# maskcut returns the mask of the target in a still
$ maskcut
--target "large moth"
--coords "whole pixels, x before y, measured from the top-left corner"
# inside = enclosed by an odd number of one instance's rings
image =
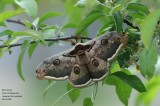
[[[52,56],[48,58],[39,65],[36,70],[36,75],[38,79],[48,79],[59,80],[63,80],[67,79],[74,87],[83,87],[91,83],[92,82],[96,82],[104,79],[108,73],[109,68],[110,64],[110,61],[113,60],[118,53],[126,42],[127,42],[127,38],[125,34],[124,33],[120,34],[116,32],[109,32],[109,33],[102,35],[84,43],[79,43],[69,50]]]

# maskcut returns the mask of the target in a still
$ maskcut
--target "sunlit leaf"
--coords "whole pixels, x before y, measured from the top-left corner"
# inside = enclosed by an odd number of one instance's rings
[[[117,95],[120,100],[123,104],[127,106],[128,104],[129,98],[131,94],[132,88],[127,84],[120,79],[113,75],[108,76],[105,80],[105,84],[112,85],[114,85],[115,86]],[[130,73],[130,72],[126,70],[125,73],[128,73],[126,74]]]
[[[147,6],[137,3],[129,3],[126,8],[128,10],[135,11],[147,14],[149,13],[149,8]]]
[[[12,11],[7,11],[0,14],[0,24],[7,19],[22,13],[25,11],[21,9],[20,10]]]
[[[62,13],[58,12],[50,12],[46,13],[41,16],[40,16],[39,20],[39,24],[48,19],[51,18],[58,16],[62,16]]]
[[[80,89],[76,88],[78,89],[73,90],[73,91],[68,93],[69,96],[72,102],[75,102],[78,98],[80,95]],[[69,91],[74,88],[73,87],[72,85],[68,83],[67,86],[67,91]]]
[[[2,36],[9,35],[13,34],[13,31],[11,30],[5,30],[1,32],[0,33],[0,38]]]
[[[44,41],[40,35],[41,33],[37,31],[32,30],[29,30],[25,31],[21,31],[15,32],[13,33],[13,37],[22,36],[26,36],[30,37],[35,38],[43,42],[44,42]]]
[[[83,106],[93,106],[93,104],[91,98],[85,98],[83,102]]]
[[[104,34],[108,31],[110,30],[108,29],[112,29],[112,25],[113,26],[115,22],[114,23],[114,19],[112,15],[107,15],[109,16],[105,16],[105,21],[102,19],[101,19],[103,23],[103,25],[99,28],[97,36],[98,34],[98,36]]]
[[[147,16],[146,17],[142,23],[141,28],[141,39],[145,47],[148,49],[152,43],[152,38],[154,34],[155,28],[157,24],[158,19],[159,21],[160,13],[160,9],[158,9],[154,11]]]
[[[98,34],[98,36],[106,33],[112,28],[110,27],[106,27],[108,28],[98,30],[97,36]]]
[[[23,59],[25,52],[27,49],[30,43],[28,42],[30,41],[25,40],[27,41],[24,41],[21,47],[21,51],[18,59],[17,68],[18,74],[22,80],[25,80],[23,75],[22,72],[22,67],[21,69],[22,65]]]
[[[38,44],[36,43],[32,44],[29,46],[28,53],[30,59],[32,55],[36,48]]]
[[[36,18],[32,23],[34,31],[35,30],[40,30],[38,28],[39,18]]]
[[[136,99],[135,106],[151,106],[151,103],[156,99],[154,98],[158,95],[156,94],[159,94],[160,88],[160,77],[157,76],[152,79],[146,84],[147,92],[143,93],[139,93]]]
[[[118,33],[124,32],[123,31],[123,27],[122,29],[123,21],[122,16],[120,12],[115,12],[117,13],[113,13],[113,15],[115,22],[116,29]]]
[[[133,75],[129,75],[121,71],[117,71],[119,72],[116,72],[110,75],[114,75],[120,79],[124,82],[126,83],[136,90],[140,92],[146,92],[145,86],[144,86],[142,82],[137,76]]]
[[[116,73],[114,72],[120,71],[121,68],[120,67],[118,61],[114,61],[114,63],[113,61],[110,67],[110,72],[112,73]]]
[[[9,48],[7,48],[10,46],[8,45],[14,44],[18,42],[19,40],[25,38],[27,36],[20,36],[18,37],[12,37],[11,39],[7,40],[3,43],[3,45],[7,45],[9,46],[8,47],[2,48],[0,48],[0,57],[2,57],[4,52],[9,50]]]
[[[124,8],[125,6],[130,0],[125,0],[124,2],[120,4],[115,6],[111,11],[110,13],[113,14],[111,13],[117,12]]]
[[[105,16],[103,13],[96,13],[98,14],[91,15],[82,20],[78,25],[76,31],[75,30],[75,35],[79,35],[92,23],[99,18]]]
[[[89,14],[86,15],[88,16],[93,15],[99,13],[103,13],[103,11],[101,10],[91,10],[93,11],[89,12]]]
[[[74,6],[77,1],[76,0],[72,1],[74,0],[65,0],[65,9],[67,14],[67,18],[69,23],[77,23],[81,20],[83,16],[83,11],[84,13],[83,9],[81,9],[77,7]]]
[[[152,44],[149,49],[144,48],[141,54],[140,59],[140,71],[143,76],[149,79],[153,77],[155,70],[155,64],[157,63],[158,57],[158,52],[156,46],[153,44]]]
[[[78,0],[78,2],[73,6],[77,7],[81,7],[80,8],[84,7],[88,9],[90,9],[95,6],[99,4],[100,2],[96,0]]]
[[[33,17],[34,18],[35,18],[37,14],[37,10],[38,8],[37,4],[35,0],[14,0],[16,4],[20,6],[21,8],[25,9],[25,10],[28,15]]]
[[[27,20],[24,20],[24,22],[25,26],[29,29],[31,29],[32,25],[33,27],[32,23]]]
[[[137,19],[137,18],[141,20],[143,20],[145,17],[142,13],[134,11],[135,12],[131,12],[127,13],[131,16],[133,17],[131,18]]]
[[[78,2],[73,6],[77,7],[81,7],[79,8],[85,7],[86,3],[86,0],[78,0]]]
[[[69,23],[65,25],[61,28],[62,30],[68,28],[76,28],[77,26],[77,24],[73,23]]]

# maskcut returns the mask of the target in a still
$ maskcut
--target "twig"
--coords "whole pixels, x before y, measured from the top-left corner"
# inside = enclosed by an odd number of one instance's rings
[[[14,23],[19,24],[25,26],[26,26],[24,23],[19,20],[8,19],[5,21]]]
[[[140,30],[138,26],[135,26],[127,20],[125,19],[123,19],[123,22],[135,29],[137,29],[139,32]]]
[[[7,19],[7,20],[5,21],[14,23],[25,26],[26,28],[26,25],[20,20]],[[33,26],[32,24],[31,29],[36,29],[34,25]],[[38,30],[41,30],[41,28],[38,28]]]
[[[92,38],[80,36],[70,36],[66,37],[62,37],[50,39],[43,39],[46,41],[53,41],[51,42],[56,41],[62,40],[63,41],[73,39],[77,39],[75,40],[80,39],[82,39],[91,40]],[[21,46],[23,44],[21,43],[15,43],[17,44],[5,45],[0,45],[0,48],[5,48],[6,47],[10,48],[18,46]],[[30,44],[36,43],[38,41],[31,41]]]

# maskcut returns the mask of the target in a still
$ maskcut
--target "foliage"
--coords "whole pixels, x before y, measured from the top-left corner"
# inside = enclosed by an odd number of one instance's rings
[[[66,13],[61,13],[56,10],[46,13],[44,13],[40,16],[37,15],[38,9],[38,1],[32,0],[6,0],[6,3],[4,0],[0,2],[0,26],[6,27],[6,30],[0,32],[0,57],[2,57],[4,53],[8,52],[11,53],[10,48],[17,46],[21,46],[21,53],[20,53],[17,65],[18,74],[23,81],[25,79],[22,73],[23,68],[21,68],[23,60],[24,55],[28,49],[28,56],[31,58],[38,45],[50,46],[54,45],[58,43],[58,41],[47,42],[46,38],[47,39],[51,39],[59,37],[66,35],[66,31],[71,28],[74,29],[73,36],[88,36],[88,29],[92,23],[97,22],[101,23],[101,26],[97,32],[95,37],[100,35],[109,31],[117,31],[118,33],[125,32],[128,36],[128,42],[125,48],[117,57],[112,63],[110,69],[110,73],[108,77],[103,81],[103,85],[111,85],[115,86],[116,92],[119,99],[124,105],[128,105],[129,98],[133,88],[139,92],[146,92],[138,95],[136,103],[138,104],[142,102],[146,105],[146,104],[151,102],[159,88],[159,84],[155,79],[159,79],[159,77],[155,76],[155,65],[158,59],[158,52],[157,48],[160,44],[160,43],[154,43],[160,41],[160,33],[159,29],[160,9],[156,9],[152,10],[147,6],[143,5],[139,0],[63,0]],[[136,64],[138,71],[140,68],[140,72],[143,77],[150,80],[146,85],[147,91],[153,92],[152,96],[148,96],[152,94],[149,94],[146,90],[141,80],[127,68],[134,64]],[[68,94],[72,102],[75,102],[78,98],[81,92],[81,89],[74,89],[69,83],[66,88],[68,92],[65,94]],[[65,15],[65,22],[61,26],[55,25],[51,25],[45,24],[45,21],[51,18],[60,17]],[[26,27],[26,31],[15,31],[7,27],[7,22],[17,23]],[[22,14],[27,14],[30,18],[29,20],[25,19],[21,20],[13,20],[10,18]],[[93,106],[94,104],[92,98],[86,97],[83,102],[83,106]],[[47,91],[56,83],[55,82],[51,82],[46,88],[43,96],[47,95]],[[11,4],[15,10],[7,11],[4,9],[7,4]],[[57,103],[62,97],[56,101]]]

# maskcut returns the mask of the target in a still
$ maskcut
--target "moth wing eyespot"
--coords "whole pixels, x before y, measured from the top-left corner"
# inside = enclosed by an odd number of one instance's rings
[[[75,74],[80,74],[80,68],[76,66],[75,66],[73,70]]]
[[[108,44],[108,39],[102,39],[101,42],[102,45],[104,45]]]
[[[56,66],[60,64],[60,60],[59,59],[55,59],[53,62],[54,65]]]
[[[99,66],[99,62],[95,59],[94,60],[93,58],[92,63],[94,66],[94,67],[98,67]]]

